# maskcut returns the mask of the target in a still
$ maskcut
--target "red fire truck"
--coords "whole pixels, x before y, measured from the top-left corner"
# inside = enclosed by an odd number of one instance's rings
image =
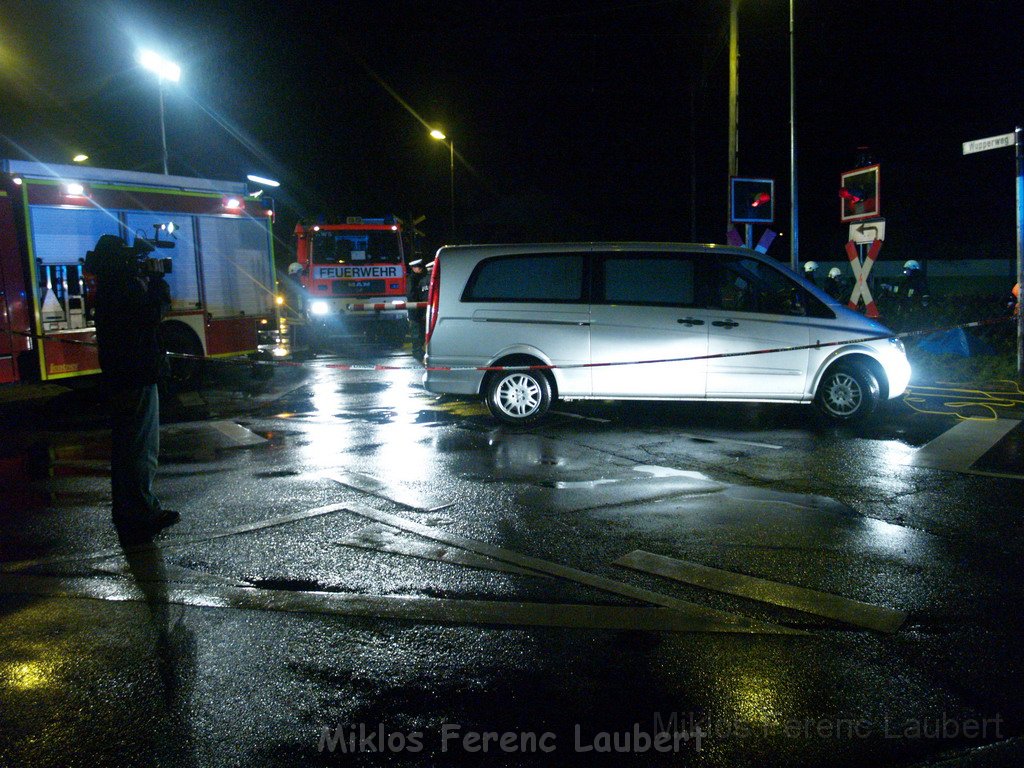
[[[402,222],[395,216],[383,218],[348,217],[344,223],[315,223],[300,221],[295,228],[297,261],[289,267],[289,273],[298,278],[304,291],[305,313],[319,344],[329,337],[365,336],[368,340],[401,343],[407,331],[407,312],[403,309],[381,309],[371,312],[350,310],[348,305],[355,303],[405,301],[406,296],[406,274],[402,235]]]
[[[3,159],[0,177],[0,383],[28,380],[54,380],[99,372],[93,325],[91,279],[84,272],[84,257],[103,233],[121,236],[131,245],[136,238],[152,239],[157,232],[175,245],[152,255],[171,258],[172,270],[165,276],[171,288],[172,307],[161,329],[167,351],[211,358],[257,351],[259,331],[277,329],[275,321],[272,210],[247,194],[243,183]],[[179,384],[192,383],[198,375],[198,361],[172,361],[172,371]]]

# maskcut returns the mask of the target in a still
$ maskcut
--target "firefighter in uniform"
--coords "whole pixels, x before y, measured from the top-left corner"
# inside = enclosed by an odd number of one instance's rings
[[[159,339],[159,324],[170,305],[170,289],[162,275],[142,269],[138,256],[119,236],[103,235],[86,258],[87,268],[96,276],[95,326],[100,365],[112,412],[111,488],[113,521],[123,542],[129,545],[144,542],[180,519],[179,513],[163,509],[152,488],[159,455],[159,407],[158,382],[167,372],[167,363]]]
[[[842,302],[849,296],[845,283],[842,279],[842,271],[837,267],[832,267],[829,272],[823,289],[833,298]]]
[[[804,276],[810,283],[817,285],[816,280],[816,272],[818,268],[817,262],[813,261],[808,261],[803,265]]]
[[[426,302],[429,289],[429,276],[422,259],[415,259],[409,263],[410,269],[407,285],[407,301],[411,303],[416,302]],[[412,354],[415,359],[422,362],[424,354],[426,309],[422,308],[407,308],[412,344]]]

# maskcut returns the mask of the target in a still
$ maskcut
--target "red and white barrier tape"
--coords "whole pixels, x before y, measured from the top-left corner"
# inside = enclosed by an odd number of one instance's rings
[[[375,312],[393,310],[424,309],[428,307],[428,302],[415,302],[396,301],[392,302],[362,303],[349,303],[345,305],[346,311],[355,312]]]
[[[541,370],[593,368],[685,362],[747,356],[825,348],[890,339],[903,339],[960,329],[980,327],[1010,321],[1017,321],[1017,317],[1007,316],[940,328],[934,328],[895,334],[868,336],[836,341],[757,350],[671,358],[559,365],[551,364],[508,366],[401,366],[374,364],[368,365],[341,363],[324,363],[315,367],[349,371],[388,371],[411,370],[447,372],[470,371],[486,372],[505,371],[534,371]],[[307,362],[257,359],[245,359],[246,364],[268,365],[286,367],[303,367]],[[14,331],[8,332],[36,339],[97,346],[96,343],[50,336],[42,336]],[[209,360],[209,358],[182,353],[166,352],[168,358]],[[216,362],[240,362],[238,358],[224,358]]]

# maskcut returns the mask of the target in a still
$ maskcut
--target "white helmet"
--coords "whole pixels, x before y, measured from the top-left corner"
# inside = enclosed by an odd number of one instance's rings
[[[842,274],[840,269],[838,267],[834,267],[829,270],[828,277],[834,279],[839,278]]]
[[[818,266],[817,262],[813,261],[809,261],[804,264],[804,272],[809,273],[813,272],[817,270]]]
[[[920,270],[921,268],[920,264],[915,260],[907,260],[903,266],[903,270],[906,271]]]
[[[303,269],[302,265],[297,262],[292,262],[288,267],[287,271],[289,275],[296,275],[302,273]]]

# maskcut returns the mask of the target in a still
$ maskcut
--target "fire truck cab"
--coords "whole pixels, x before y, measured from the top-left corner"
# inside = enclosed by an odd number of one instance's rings
[[[242,355],[258,350],[260,331],[273,331],[275,323],[272,209],[247,194],[244,183],[3,159],[0,176],[0,383],[60,379],[99,372],[92,309],[91,279],[84,270],[84,259],[102,234],[122,236],[128,244],[157,235],[174,246],[155,255],[171,258],[171,271],[165,276],[171,288],[172,307],[160,330],[166,350],[193,356],[170,361],[178,386],[195,383],[202,358]]]
[[[407,314],[405,309],[381,308],[369,312],[352,309],[349,305],[370,302],[404,301],[406,297],[406,269],[402,237],[402,222],[395,216],[383,218],[348,217],[344,223],[315,223],[300,221],[296,226],[296,262],[289,271],[297,275],[305,295],[305,314],[317,337],[322,341],[328,338],[364,336],[373,341],[402,342],[407,332]]]

